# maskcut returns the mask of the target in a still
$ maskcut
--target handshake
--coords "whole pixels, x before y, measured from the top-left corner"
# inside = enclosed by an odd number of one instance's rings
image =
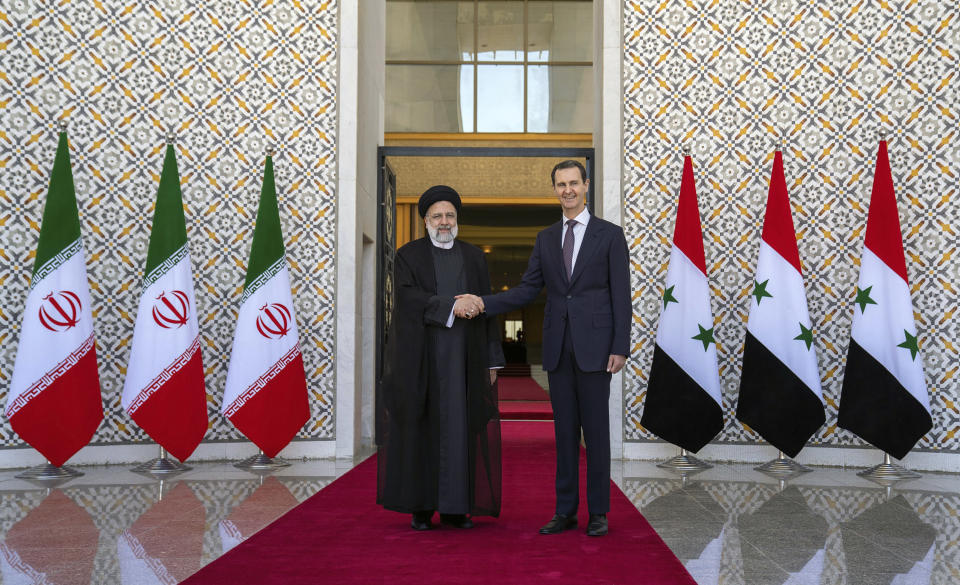
[[[480,315],[485,309],[484,304],[481,298],[475,295],[469,294],[455,295],[455,303],[453,308],[455,316],[459,318],[470,319]]]

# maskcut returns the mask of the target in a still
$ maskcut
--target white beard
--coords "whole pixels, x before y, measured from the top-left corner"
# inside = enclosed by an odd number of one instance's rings
[[[431,239],[438,243],[446,244],[452,241],[458,236],[458,226],[453,226],[451,230],[442,232],[438,229],[435,229],[427,226],[428,233]]]

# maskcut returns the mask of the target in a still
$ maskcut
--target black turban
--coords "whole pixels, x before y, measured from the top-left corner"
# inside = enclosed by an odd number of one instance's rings
[[[440,201],[447,201],[454,205],[459,215],[461,207],[461,199],[459,195],[453,188],[443,185],[437,185],[430,188],[421,195],[418,204],[419,215],[423,218],[432,205]]]

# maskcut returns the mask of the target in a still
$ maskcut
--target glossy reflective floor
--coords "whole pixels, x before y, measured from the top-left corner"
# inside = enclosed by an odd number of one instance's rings
[[[751,466],[721,465],[683,480],[648,463],[626,463],[620,486],[700,584],[789,585],[919,585],[960,583],[960,475],[926,473],[923,477],[886,489],[857,476],[855,471],[819,468],[782,483],[753,470]]]
[[[193,464],[193,469],[162,482],[116,466],[78,468],[86,474],[50,490],[13,477],[16,472],[0,472],[0,584],[171,584],[183,580],[336,479],[350,467],[331,461],[300,462],[262,477],[227,464]]]
[[[700,584],[920,585],[960,583],[960,475],[931,474],[888,490],[856,476],[853,470],[819,469],[782,484],[743,465],[720,465],[684,480],[649,463],[614,464],[617,482]],[[298,463],[263,477],[223,464],[196,464],[192,470],[162,482],[116,467],[83,468],[85,475],[51,490],[14,478],[15,472],[0,472],[0,583],[117,584],[176,584],[347,472],[349,464],[321,461]],[[616,529],[616,518],[611,518],[611,537]]]

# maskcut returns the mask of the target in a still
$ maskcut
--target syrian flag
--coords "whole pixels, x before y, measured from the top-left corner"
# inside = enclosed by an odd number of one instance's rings
[[[41,226],[34,267],[22,322],[19,345],[5,410],[14,431],[55,466],[61,466],[91,439],[103,417],[89,289],[66,132],[61,132],[56,153]]]
[[[269,457],[274,457],[294,436],[309,418],[309,411],[304,366],[298,343],[298,334],[283,243],[275,185],[272,158],[267,156],[263,183],[251,250],[227,377],[221,412]]]
[[[697,452],[723,429],[723,420],[714,326],[707,281],[704,248],[691,157],[685,156],[673,242],[662,300],[663,306],[660,317],[641,425],[663,439],[691,452]]]
[[[838,425],[855,433],[878,448],[901,460],[933,426],[914,319],[896,200],[885,141],[880,141],[854,307],[852,330],[838,416]]]
[[[810,437],[826,421],[812,329],[802,277],[800,260],[784,174],[782,153],[778,150],[775,155],[753,289],[745,343],[737,413],[737,417],[779,450],[794,458]]]
[[[208,426],[205,387],[191,266],[178,170],[173,146],[168,144],[161,174],[140,302],[138,309],[130,358],[122,398],[122,407],[146,433],[179,460],[186,460],[201,441]]]

